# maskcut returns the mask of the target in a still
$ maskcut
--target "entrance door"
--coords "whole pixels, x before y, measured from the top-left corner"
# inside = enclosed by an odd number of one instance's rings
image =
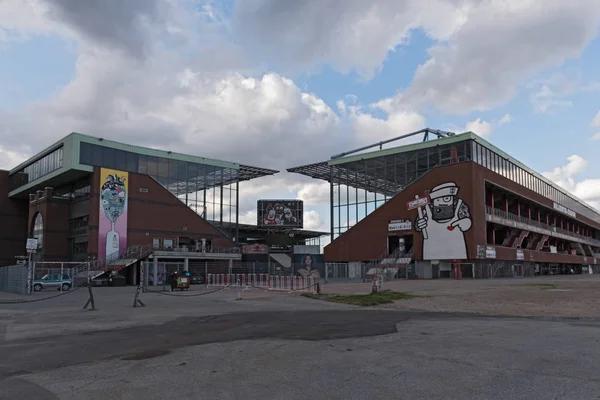
[[[388,254],[392,254],[398,250],[400,254],[404,254],[409,252],[412,248],[413,244],[413,235],[405,235],[403,236],[388,236]]]
[[[513,276],[516,277],[522,277],[523,275],[523,265],[521,264],[513,264],[512,267]]]

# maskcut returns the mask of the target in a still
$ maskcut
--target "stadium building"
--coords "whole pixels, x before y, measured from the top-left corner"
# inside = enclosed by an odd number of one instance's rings
[[[571,194],[472,132],[458,134],[427,129],[337,155],[326,161],[287,170],[330,182],[330,198],[331,243],[324,248],[326,262],[338,265],[348,271],[349,277],[358,276],[375,267],[385,270],[390,276],[411,278],[524,276],[538,274],[597,272],[600,255],[600,213]],[[410,137],[414,143],[385,149],[383,145]]]
[[[72,133],[10,171],[0,171],[0,224],[4,227],[0,245],[0,266],[15,265],[15,259],[26,255],[25,243],[28,237],[37,238],[38,248],[34,257],[38,262],[108,260],[124,268],[138,266],[141,259],[168,260],[182,262],[185,269],[208,261],[230,266],[243,261],[241,243],[268,244],[268,232],[257,227],[239,223],[239,182],[274,174],[278,171],[229,162],[130,145],[76,133]],[[290,245],[305,245],[328,233],[296,230],[294,235],[288,235]],[[136,268],[128,268],[124,273],[132,284],[136,279]]]

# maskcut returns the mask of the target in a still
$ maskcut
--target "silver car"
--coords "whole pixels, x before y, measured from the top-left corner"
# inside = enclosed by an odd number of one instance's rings
[[[60,274],[47,274],[38,280],[34,280],[33,285],[34,291],[38,292],[44,289],[54,288],[58,290],[68,291],[72,286],[72,281],[69,275],[65,274],[62,275],[62,280]]]

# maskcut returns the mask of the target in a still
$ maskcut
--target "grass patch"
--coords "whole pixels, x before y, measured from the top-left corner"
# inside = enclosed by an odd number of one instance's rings
[[[348,295],[309,294],[303,294],[303,296],[310,298],[323,300],[340,303],[363,306],[364,307],[369,307],[384,304],[389,304],[399,300],[406,300],[418,297],[420,296],[417,296],[401,292],[397,292],[386,290],[374,294]]]
[[[548,283],[533,283],[531,284],[526,284],[516,285],[519,286],[538,287],[542,290],[551,289],[556,289],[557,287],[557,285]]]

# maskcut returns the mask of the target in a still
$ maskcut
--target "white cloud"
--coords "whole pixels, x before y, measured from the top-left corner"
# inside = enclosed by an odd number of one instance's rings
[[[561,96],[556,93],[548,86],[544,85],[535,93],[531,95],[530,100],[534,107],[535,112],[543,114],[548,113],[551,109],[556,108],[565,108],[572,107],[572,102],[569,100],[561,99]]]
[[[364,77],[369,78],[379,70],[388,53],[407,41],[411,29],[420,27],[433,37],[443,39],[448,37],[460,26],[466,22],[465,16],[468,10],[470,1],[460,3],[444,0],[431,0],[426,3],[413,0],[381,0],[368,2],[361,0],[346,0],[342,2],[334,0],[283,2],[279,0],[245,0],[236,2],[236,23],[238,36],[261,57],[274,57],[280,62],[302,67],[330,63],[343,73],[355,70]]]
[[[311,210],[305,210],[303,217],[304,229],[318,231],[327,231],[329,230],[326,223],[319,215],[317,211]]]
[[[465,131],[470,131],[478,135],[483,137],[490,136],[492,132],[492,124],[479,118],[468,123],[465,128]]]
[[[9,170],[15,167],[27,159],[26,155],[13,151],[8,150],[0,146],[0,170]]]
[[[330,184],[327,182],[320,182],[318,183],[313,183],[303,184],[298,192],[298,198],[304,202],[304,206],[311,206],[323,204],[329,204],[330,190]]]
[[[562,166],[554,168],[552,171],[544,172],[543,175],[590,205],[596,209],[600,208],[600,179],[586,179],[579,181],[575,180],[577,176],[586,170],[588,163],[585,159],[578,155],[573,155],[567,158],[568,163]]]
[[[503,125],[511,122],[514,121],[514,120],[511,114],[507,113],[498,121],[498,125]]]
[[[367,78],[377,72],[389,53],[410,39],[410,30],[422,29],[437,42],[429,51],[429,59],[418,68],[410,87],[393,98],[393,104],[401,110],[421,108],[431,104],[445,113],[468,113],[479,110],[486,110],[512,99],[525,80],[550,67],[560,66],[569,58],[578,56],[596,35],[600,20],[600,8],[595,0],[568,2],[562,0],[534,1],[475,0],[453,1],[380,0],[375,2],[365,2],[361,0],[306,2],[282,2],[278,0],[256,0],[238,2],[236,15],[239,39],[246,39],[253,50],[261,50],[260,55],[276,55],[278,60],[304,67],[330,63],[341,72],[355,70]]]
[[[593,135],[590,139],[591,140],[600,140],[600,132],[597,132],[597,133]]]
[[[593,119],[590,124],[594,127],[600,127],[600,110]]]

